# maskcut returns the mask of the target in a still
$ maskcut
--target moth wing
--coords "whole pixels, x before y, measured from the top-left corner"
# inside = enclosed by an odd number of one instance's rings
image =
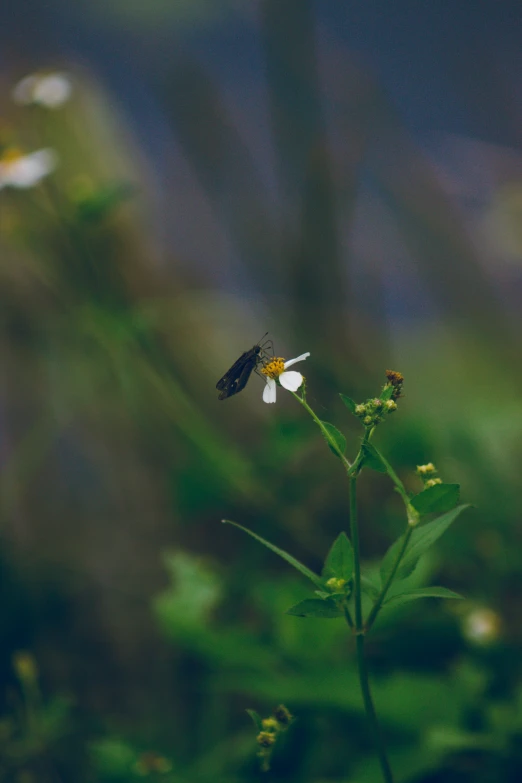
[[[252,349],[243,353],[216,384],[216,389],[221,391],[233,381],[238,378],[247,358],[252,351]]]
[[[257,364],[258,360],[257,353],[247,361],[238,378],[233,392],[234,394],[239,393],[243,389],[244,389],[253,371]]]
[[[253,349],[245,353],[219,382],[221,386],[221,392],[218,397],[219,400],[225,399],[239,393],[246,385],[252,373],[259,361],[259,351]]]

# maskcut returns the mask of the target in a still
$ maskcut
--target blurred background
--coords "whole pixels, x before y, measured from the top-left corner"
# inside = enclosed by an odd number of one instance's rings
[[[344,430],[353,456],[361,431],[337,397],[340,391],[360,401],[379,392],[388,366],[405,374],[405,398],[375,440],[412,491],[421,491],[414,466],[432,460],[445,481],[461,483],[463,500],[473,503],[423,564],[423,577],[465,594],[466,601],[409,604],[385,615],[367,645],[377,703],[398,781],[503,783],[522,779],[522,587],[520,351],[522,276],[522,16],[518,1],[441,3],[284,0],[75,0],[25,0],[5,6],[0,33],[0,780],[28,783],[160,780],[170,783],[253,783],[258,780],[324,783],[380,781],[359,695],[352,640],[341,622],[285,617],[287,607],[308,595],[305,581],[271,553],[219,520],[227,517],[252,528],[318,570],[333,538],[348,525],[345,479],[310,419],[282,392],[275,407],[262,404],[262,382],[254,375],[242,395],[218,402],[215,381],[268,330],[279,356],[312,352],[305,366],[310,402],[320,416]],[[366,563],[376,562],[404,526],[400,503],[386,477],[369,473],[361,479],[362,546]],[[275,752],[271,773],[259,771],[254,727],[244,709],[267,715],[282,701],[298,719]]]

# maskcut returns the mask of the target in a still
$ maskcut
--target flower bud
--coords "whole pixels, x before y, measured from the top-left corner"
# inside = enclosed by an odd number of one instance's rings
[[[333,590],[337,592],[342,590],[346,584],[346,579],[332,577],[326,581],[326,586]]]
[[[262,720],[262,726],[265,731],[274,731],[278,730],[279,726],[278,722],[274,717],[270,717]]]
[[[275,718],[281,727],[288,727],[294,718],[288,709],[285,705],[282,704],[274,709],[273,714]]]
[[[265,748],[271,747],[276,741],[276,735],[272,732],[267,731],[263,731],[258,734],[256,739],[258,744],[262,747]]]
[[[35,682],[38,676],[38,668],[35,659],[30,653],[20,651],[13,654],[13,667],[20,681],[25,682]]]
[[[433,474],[437,472],[436,468],[432,462],[422,465],[417,466],[416,471],[419,476],[425,477]]]

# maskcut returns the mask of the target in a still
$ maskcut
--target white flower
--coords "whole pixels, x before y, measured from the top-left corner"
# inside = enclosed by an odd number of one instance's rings
[[[263,401],[266,403],[275,403],[277,394],[277,382],[289,391],[296,392],[302,384],[304,379],[301,373],[294,371],[287,372],[287,368],[296,363],[305,359],[310,356],[310,351],[286,362],[283,358],[274,358],[262,368],[261,372],[266,376],[266,384],[263,393]]]
[[[55,151],[48,148],[39,150],[25,155],[17,149],[9,148],[0,157],[0,188],[11,187],[22,189],[31,188],[56,168],[57,158]]]
[[[491,609],[483,607],[475,609],[466,616],[463,622],[463,632],[466,638],[470,641],[480,645],[486,645],[495,641],[499,636],[501,632],[501,621],[499,615]]]
[[[24,105],[36,104],[51,109],[55,109],[61,106],[70,98],[72,91],[72,84],[70,79],[66,73],[60,72],[50,72],[52,73],[32,74],[25,77],[13,88],[13,98],[15,102]]]

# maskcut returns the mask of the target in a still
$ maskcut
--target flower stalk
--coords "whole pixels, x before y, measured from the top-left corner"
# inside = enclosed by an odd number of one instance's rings
[[[302,396],[293,392],[294,396],[317,424],[331,448],[342,461],[347,473],[349,485],[350,532],[354,558],[353,587],[354,605],[354,616],[353,620],[347,605],[343,606],[344,617],[356,638],[356,651],[358,675],[364,707],[379,759],[384,783],[393,783],[393,777],[371,693],[365,654],[365,636],[370,627],[370,623],[364,623],[362,608],[361,567],[357,499],[357,479],[363,464],[365,447],[369,442],[375,428],[374,426],[367,427],[358,454],[352,464],[341,451],[336,441]],[[373,624],[385,598],[407,546],[413,527],[410,526],[406,536],[404,546],[399,554],[391,575],[382,590],[370,616]],[[400,488],[403,499],[407,498],[406,490],[395,473],[395,485]]]
[[[359,470],[349,476],[350,530],[354,556],[354,590],[355,624],[351,629],[356,638],[357,669],[364,707],[379,758],[383,778],[386,783],[393,783],[393,777],[371,693],[365,654],[365,635],[369,626],[364,624],[362,610],[361,572],[357,499],[357,478]],[[353,465],[360,465],[360,456],[363,452],[363,447],[371,435],[371,430],[366,430],[363,444]]]
[[[432,462],[417,467],[417,473],[424,483],[423,492],[410,495],[388,461],[370,442],[376,426],[396,410],[404,380],[402,374],[391,370],[386,371],[387,382],[378,396],[359,404],[341,393],[342,400],[351,413],[362,421],[365,429],[358,453],[352,462],[345,456],[346,438],[333,424],[321,420],[307,402],[305,380],[301,373],[287,371],[291,365],[308,357],[308,353],[288,361],[276,356],[262,367],[266,382],[263,398],[265,402],[275,402],[277,385],[286,388],[314,420],[331,450],[340,460],[346,472],[349,486],[349,536],[341,530],[327,554],[320,576],[291,555],[247,528],[231,522],[281,557],[314,584],[314,597],[301,601],[287,610],[288,614],[300,617],[332,618],[343,617],[355,638],[357,669],[364,708],[376,750],[384,783],[393,783],[393,776],[371,692],[365,650],[365,640],[385,603],[394,581],[398,587],[392,598],[463,598],[445,587],[412,588],[401,582],[401,562],[411,568],[467,506],[459,504],[459,485],[444,483],[433,475],[437,472]],[[357,489],[357,481],[363,467],[388,474],[404,504],[407,521],[406,530],[385,554],[380,568],[382,583],[378,587],[361,569]],[[269,761],[274,738],[270,732],[271,723],[264,722],[249,710],[259,731],[257,738],[265,770]],[[372,598],[372,606],[365,620],[363,613],[363,590]],[[423,516],[434,513],[443,513],[416,530]]]

